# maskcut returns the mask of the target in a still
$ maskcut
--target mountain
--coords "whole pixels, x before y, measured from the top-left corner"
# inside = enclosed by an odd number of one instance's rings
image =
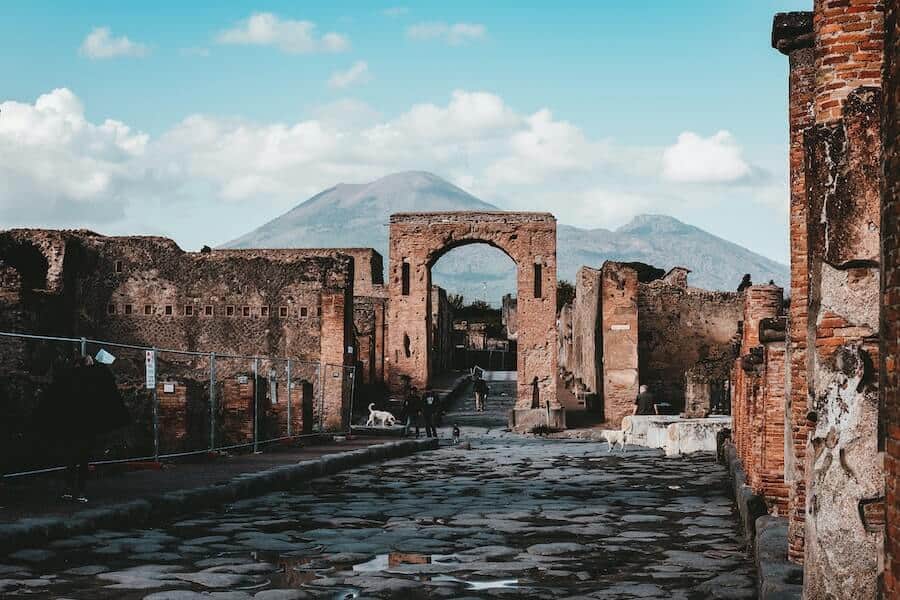
[[[471,211],[500,210],[435,175],[424,172],[405,172],[390,175],[368,184],[340,184],[320,193],[266,224],[226,244],[227,248],[278,247],[373,247],[387,259],[388,216],[396,212],[423,211]],[[581,265],[599,267],[604,260],[640,261],[665,269],[677,266],[691,268],[691,285],[711,289],[734,290],[744,273],[751,273],[755,282],[774,281],[784,287],[789,279],[788,267],[674,218],[661,215],[641,215],[616,230],[579,228],[561,223],[558,227],[558,277],[572,281]],[[433,281],[452,292],[461,293],[468,299],[484,299],[497,306],[503,294],[515,291],[515,271],[513,262],[496,248],[478,244],[459,248],[441,258],[433,269]]]

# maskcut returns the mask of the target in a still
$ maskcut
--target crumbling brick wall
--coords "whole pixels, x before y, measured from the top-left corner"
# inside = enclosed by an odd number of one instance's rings
[[[706,381],[717,381],[716,385],[726,385],[728,368],[735,355],[733,343],[742,313],[742,296],[737,293],[704,290],[687,286],[686,274],[679,273],[679,277],[662,279],[638,285],[639,357],[640,384],[647,384],[657,399],[671,404],[675,411],[682,412],[686,407],[686,376],[692,369],[696,375],[698,365],[705,365]],[[702,416],[709,411],[709,396],[702,402],[696,399],[695,404],[703,404],[692,416]],[[715,379],[715,373],[723,375],[722,379]]]
[[[883,169],[885,176],[883,184],[881,226],[882,289],[881,298],[881,325],[882,329],[881,370],[882,415],[885,456],[887,524],[885,546],[884,585],[886,598],[900,598],[900,471],[900,1],[890,0],[886,3],[884,84],[882,113]]]
[[[632,413],[639,386],[638,342],[639,338],[638,275],[634,269],[619,263],[606,261],[601,269],[600,318],[598,325],[602,342],[602,391],[604,403],[604,418],[614,428],[620,427],[622,418]]]
[[[807,198],[806,194],[804,133],[815,121],[814,103],[815,67],[812,11],[777,14],[774,21],[772,40],[773,46],[789,57],[789,75],[788,82],[789,114],[790,239],[791,299],[789,314],[788,368],[786,372],[786,427],[785,480],[789,488],[789,510],[788,556],[791,561],[803,563],[805,522],[805,461],[808,430],[807,419],[807,400],[809,393],[807,373],[807,346],[809,273],[807,227]]]
[[[784,462],[786,323],[782,317],[783,307],[783,289],[773,285],[758,285],[747,288],[743,293],[743,318],[741,330],[740,358],[734,362],[733,382],[733,439],[747,475],[747,483],[756,493],[765,497],[771,513],[786,514],[788,492],[784,480]]]
[[[326,256],[303,250],[252,250],[185,253],[170,239],[151,237],[106,237],[83,231],[12,230],[0,233],[0,259],[16,271],[19,283],[16,330],[32,333],[94,338],[128,344],[223,354],[290,357],[299,362],[348,366],[353,335],[353,258],[338,253]],[[174,393],[176,404],[184,399],[183,417],[170,417],[172,398],[160,396],[164,423],[183,429],[164,441],[175,450],[191,448],[209,439],[207,420],[189,416],[209,412],[209,386],[194,385],[209,379],[209,357],[161,353],[158,362],[158,381],[171,380],[185,386],[186,394]],[[17,408],[22,426],[28,421],[35,399],[51,377],[51,366],[74,349],[57,345],[55,356],[47,355],[49,344],[5,339],[3,349],[15,346],[27,354],[5,378],[5,390],[16,389],[16,397],[32,399]],[[143,388],[143,356],[139,351],[120,349],[114,371],[136,416],[135,431],[149,428],[148,412],[141,407],[150,400]],[[331,428],[342,427],[350,392],[346,377],[335,380],[314,378],[316,387],[322,382],[326,408],[321,416]],[[223,380],[251,372],[248,361],[218,360],[217,378]],[[14,278],[4,277],[3,298],[10,302]],[[130,444],[145,443],[144,435],[133,435]]]
[[[808,14],[782,15],[776,18],[772,42],[791,57],[790,91],[791,163],[791,241],[793,298],[791,303],[788,384],[792,426],[787,433],[787,477],[791,484],[790,553],[794,560],[803,548],[805,569],[804,595],[808,598],[876,596],[881,565],[883,488],[882,462],[877,450],[879,334],[877,307],[880,283],[879,269],[881,108],[881,73],[884,35],[883,0],[815,0],[812,18],[812,73],[810,69]],[[805,497],[805,521],[798,505]],[[807,426],[803,412],[809,413],[811,424]]]

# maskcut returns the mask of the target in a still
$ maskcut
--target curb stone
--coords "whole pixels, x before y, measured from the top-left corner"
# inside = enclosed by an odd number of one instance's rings
[[[25,548],[43,545],[52,540],[88,533],[95,530],[140,527],[158,521],[289,488],[298,483],[329,475],[364,464],[438,448],[438,439],[393,441],[351,451],[332,454],[292,464],[277,466],[263,471],[240,474],[226,483],[170,492],[150,497],[77,512],[71,515],[56,517],[26,518],[10,524],[0,525],[0,552],[8,553]]]
[[[787,518],[768,515],[764,498],[756,494],[746,483],[746,476],[741,462],[732,443],[726,441],[722,446],[722,453],[728,468],[734,490],[734,498],[741,520],[748,548],[752,552],[757,571],[759,600],[801,600],[803,568],[790,562],[787,559],[787,535],[788,523]]]

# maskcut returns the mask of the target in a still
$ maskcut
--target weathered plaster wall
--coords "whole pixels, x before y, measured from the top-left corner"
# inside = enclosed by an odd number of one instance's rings
[[[881,454],[878,450],[878,344],[879,248],[881,168],[880,91],[883,50],[883,3],[875,0],[816,0],[814,13],[815,49],[815,126],[804,132],[809,278],[808,376],[810,380],[810,410],[815,421],[807,448],[805,569],[804,592],[807,598],[846,597],[875,597],[882,565],[884,480]]]
[[[887,528],[886,532],[884,581],[886,598],[900,598],[900,480],[900,365],[900,1],[890,0],[886,3],[885,78],[883,92],[882,123],[882,138],[884,142],[883,171],[885,178],[883,184],[881,232],[882,268],[881,319],[882,332],[881,367],[882,419],[885,438],[885,452]]]

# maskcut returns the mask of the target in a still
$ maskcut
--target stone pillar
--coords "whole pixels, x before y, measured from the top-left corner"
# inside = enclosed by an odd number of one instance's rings
[[[807,400],[809,393],[807,374],[807,348],[809,266],[807,252],[807,203],[804,164],[803,132],[815,122],[813,107],[815,79],[813,41],[813,12],[795,12],[776,15],[773,26],[772,45],[789,57],[789,79],[788,86],[790,147],[789,151],[790,203],[791,302],[789,312],[788,365],[786,369],[785,471],[784,475],[788,488],[788,516],[789,520],[788,543],[788,559],[802,564],[804,548],[805,516],[805,484],[804,465],[808,432],[807,419]]]
[[[347,422],[349,409],[350,391],[352,383],[347,365],[351,364],[347,349],[348,344],[352,336],[352,293],[344,292],[335,292],[328,294],[323,294],[321,298],[322,305],[320,354],[322,381],[324,397],[323,426],[325,430],[334,431],[343,429]]]
[[[885,72],[882,118],[884,149],[883,171],[886,177],[883,186],[881,231],[882,267],[881,321],[882,331],[881,368],[882,415],[883,431],[886,438],[885,448],[886,496],[887,500],[884,585],[886,598],[900,598],[900,481],[900,380],[897,369],[900,364],[900,0],[890,0],[886,3]]]
[[[639,386],[638,359],[638,274],[634,269],[618,263],[607,262],[602,266],[601,285],[601,316],[600,329],[602,337],[602,356],[604,413],[605,419],[612,428],[619,428],[623,417],[632,413]]]
[[[882,460],[877,447],[878,405],[878,334],[880,186],[880,84],[883,48],[883,3],[879,0],[816,0],[815,5],[815,125],[804,133],[809,275],[807,362],[811,396],[809,409],[815,421],[806,451],[806,520],[804,597],[809,598],[875,598],[882,564],[884,478]]]

